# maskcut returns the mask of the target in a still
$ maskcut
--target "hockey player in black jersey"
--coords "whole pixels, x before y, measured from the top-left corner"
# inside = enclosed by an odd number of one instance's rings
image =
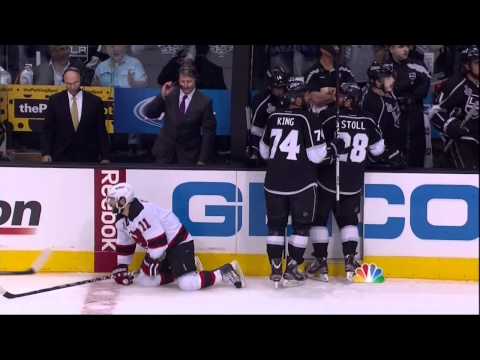
[[[381,156],[384,152],[384,141],[376,120],[361,111],[359,104],[361,96],[361,89],[354,83],[342,83],[339,89],[338,100],[339,111],[338,120],[335,107],[324,113],[321,118],[322,134],[327,144],[338,137],[344,141],[344,151],[338,151],[340,164],[339,205],[338,210],[336,204],[336,171],[335,156],[327,156],[322,163],[326,166],[319,167],[318,171],[319,193],[317,199],[317,213],[310,231],[310,238],[313,244],[315,261],[309,265],[306,272],[308,277],[314,279],[322,281],[328,281],[328,236],[327,223],[330,212],[332,211],[339,226],[343,249],[347,279],[351,280],[358,265],[355,259],[357,245],[359,240],[358,221],[358,214],[360,210],[360,199],[363,182],[364,169],[367,162],[367,153],[375,157]]]
[[[397,98],[393,92],[395,81],[395,76],[392,63],[387,63],[381,64],[374,61],[367,71],[369,83],[364,92],[362,98],[361,106],[363,111],[372,115],[374,119],[378,120],[378,124],[382,132],[386,147],[391,151],[391,156],[400,160],[395,165],[391,162],[383,163],[376,163],[377,166],[400,167],[405,167],[406,165],[403,154],[399,150],[402,146],[402,141],[400,129],[400,109]]]
[[[329,146],[321,139],[319,123],[311,120],[310,113],[304,110],[304,94],[305,90],[303,82],[294,80],[289,81],[283,109],[278,109],[268,117],[263,135],[260,141],[260,154],[267,163],[267,170],[264,184],[268,224],[267,251],[272,270],[270,278],[277,288],[283,277],[283,286],[295,286],[303,284],[306,277],[299,267],[304,261],[303,255],[307,244],[310,227],[314,218],[317,194],[316,167],[326,156],[331,156],[336,146]],[[292,218],[293,233],[288,239],[288,256],[286,260],[286,271],[282,271],[282,261],[285,245],[285,235],[289,214]]]
[[[399,150],[406,155],[408,166],[413,167],[424,167],[424,162],[426,146],[423,101],[428,94],[430,87],[430,75],[423,63],[409,57],[409,45],[389,45],[390,60],[393,64],[396,75],[396,79],[394,89],[394,93],[399,102],[401,113],[401,133],[402,145]]]
[[[455,76],[448,81],[444,90],[439,96],[437,104],[433,106],[429,115],[432,123],[440,132],[444,145],[444,151],[448,156],[454,167],[461,169],[479,170],[479,126],[479,51],[477,46],[473,46],[466,49],[462,54],[462,59],[464,66],[462,73]]]
[[[248,142],[249,144],[249,158],[255,160],[259,158],[259,140],[263,134],[267,118],[272,113],[279,107],[285,94],[289,75],[282,67],[275,67],[266,71],[267,83],[267,88],[265,92],[256,97],[253,101],[253,110]]]

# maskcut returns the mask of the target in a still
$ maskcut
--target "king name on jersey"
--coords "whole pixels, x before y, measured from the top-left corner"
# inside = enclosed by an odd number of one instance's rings
[[[295,126],[294,117],[290,117],[282,116],[277,118],[277,126]]]
[[[340,124],[340,128],[344,130],[346,129],[359,130],[366,130],[364,124],[362,120],[347,120],[343,119]]]

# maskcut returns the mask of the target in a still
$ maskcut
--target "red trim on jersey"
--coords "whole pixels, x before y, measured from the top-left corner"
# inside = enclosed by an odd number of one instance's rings
[[[128,256],[134,254],[136,248],[136,244],[125,245],[117,244],[116,245],[116,249],[117,255]]]
[[[201,281],[201,288],[202,288],[206,287],[206,283],[205,272],[204,273],[203,271],[198,273],[200,277]]]
[[[168,241],[165,233],[162,233],[161,235],[152,239],[148,240],[147,241],[147,245],[149,249],[155,249],[167,245]]]
[[[130,234],[131,236],[136,243],[145,248],[147,247],[147,242],[143,236],[143,235],[139,229],[134,230],[136,231],[130,232]]]
[[[177,246],[181,243],[186,240],[189,234],[185,227],[182,224],[182,226],[177,233],[173,239],[168,245],[168,248],[171,248]]]

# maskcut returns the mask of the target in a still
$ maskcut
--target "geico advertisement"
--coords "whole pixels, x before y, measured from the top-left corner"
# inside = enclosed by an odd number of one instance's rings
[[[365,221],[364,238],[364,253],[368,256],[425,256],[467,258],[478,258],[479,220],[479,174],[424,174],[366,173],[365,180],[364,215]]]
[[[265,172],[225,171],[189,171],[167,170],[127,170],[126,177],[127,181],[133,185],[138,196],[145,199],[159,204],[164,207],[172,209],[196,240],[196,246],[200,251],[209,252],[228,252],[266,254],[266,238],[268,234],[263,185]],[[341,244],[337,240],[330,243],[329,256],[336,258],[342,257]],[[338,232],[335,222],[330,222],[329,227],[330,235],[335,237]],[[311,244],[305,253],[308,258],[312,251]],[[291,233],[290,225],[287,234]]]
[[[1,168],[0,187],[0,250],[37,250],[49,247],[55,250],[93,251],[93,169],[44,169],[10,168]]]
[[[59,86],[46,86],[16,85],[9,87],[8,94],[8,119],[13,125],[14,131],[41,131],[47,110],[48,98],[52,95],[65,90],[65,87]],[[106,117],[106,126],[109,133],[113,133],[113,111],[114,105],[113,92],[113,88],[105,87],[85,87],[84,89],[101,98],[104,104],[104,109]]]

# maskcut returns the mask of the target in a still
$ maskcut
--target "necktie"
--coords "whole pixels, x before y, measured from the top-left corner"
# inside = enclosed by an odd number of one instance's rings
[[[72,98],[71,112],[72,122],[75,130],[76,132],[79,124],[78,111],[78,109],[76,99],[76,98],[74,95]]]
[[[181,114],[183,115],[185,114],[186,106],[186,100],[188,96],[189,95],[184,95],[181,102],[179,109]]]

